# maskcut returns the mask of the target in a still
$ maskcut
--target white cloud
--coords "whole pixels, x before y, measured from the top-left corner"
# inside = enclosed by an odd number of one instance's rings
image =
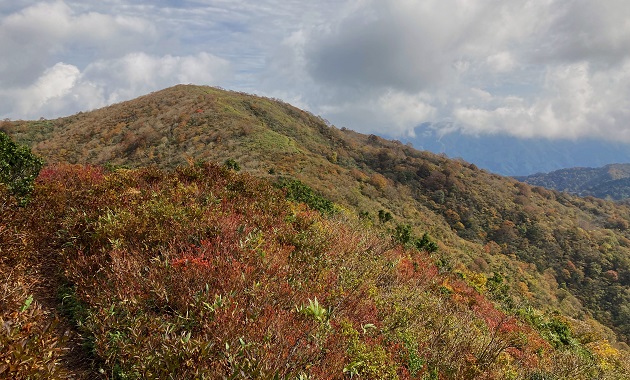
[[[47,68],[59,61],[74,60],[73,64],[79,66],[95,56],[103,57],[116,56],[143,46],[155,36],[155,27],[149,21],[135,17],[117,16],[92,12],[84,13],[76,13],[63,1],[37,3],[0,19],[0,54],[3,58],[0,62],[0,86],[27,86]]]
[[[78,0],[18,1],[0,7],[0,117],[57,116],[122,100],[178,83],[217,84],[229,88],[282,98],[323,116],[335,124],[370,133],[411,136],[418,125],[429,122],[436,128],[446,127],[474,134],[499,133],[525,137],[573,138],[586,137],[629,139],[630,65],[630,2],[623,0],[422,0],[324,0],[316,2],[269,0],[239,0],[151,1],[105,0],[93,3]],[[49,89],[36,93],[36,87]]]
[[[427,103],[427,99],[431,99],[429,96],[422,94],[412,96],[399,92],[389,91],[379,98],[377,112],[384,112],[387,116],[387,121],[385,123],[394,125],[397,131],[396,135],[402,135],[407,134],[414,137],[414,131],[409,129],[409,125],[417,125],[427,120],[433,119],[436,115],[436,108]]]
[[[24,8],[11,9],[7,15],[0,14],[0,70],[0,116],[13,118],[54,117],[102,106],[115,102],[132,98],[179,83],[221,84],[232,75],[229,61],[201,50],[191,54],[149,53],[167,39],[159,38],[162,33],[153,22],[155,14],[148,13],[144,14],[135,6],[130,12],[125,12],[126,6],[123,2],[104,4],[121,11],[118,15],[107,13],[107,6],[95,11],[85,7],[85,3],[77,4],[59,0],[32,3]]]
[[[48,69],[31,85],[22,89],[8,89],[0,90],[0,102],[8,109],[2,110],[10,117],[30,118],[51,117],[104,106],[112,103],[130,99],[180,83],[219,84],[230,76],[229,62],[205,52],[190,56],[153,56],[142,53],[131,53],[120,58],[97,61],[91,64],[82,72],[76,66],[59,63]]]
[[[304,27],[291,42],[293,57],[285,50],[279,59],[283,62],[291,60],[294,72],[307,77],[299,82],[299,90],[307,89],[301,100],[335,123],[359,130],[376,131],[394,136],[412,135],[415,127],[424,122],[434,123],[434,128],[458,129],[470,134],[499,133],[524,137],[573,138],[588,137],[617,139],[628,134],[625,130],[630,121],[626,99],[630,99],[630,89],[627,72],[630,53],[630,3],[622,0],[589,1],[583,0],[550,0],[535,2],[524,0],[427,0],[423,1],[357,0],[332,15],[329,22]],[[382,100],[386,94],[394,93],[410,99],[420,96],[428,112],[418,112],[411,99],[392,113]],[[404,108],[413,115],[425,117],[404,117]]]
[[[544,9],[523,1],[477,1],[447,0],[405,1],[361,1],[359,7],[349,14],[342,14],[327,27],[310,30],[306,53],[309,71],[314,78],[332,84],[360,87],[367,86],[392,87],[410,92],[431,89],[441,85],[466,67],[492,65],[485,69],[508,71],[516,65],[515,58],[507,48],[516,40],[533,33]]]
[[[460,130],[470,133],[497,133],[512,134],[519,137],[538,137],[574,139],[590,137],[607,140],[630,142],[630,69],[630,59],[615,69],[601,71],[595,70],[586,62],[553,66],[548,69],[543,86],[533,99],[515,102],[514,98],[501,100],[502,106],[492,108],[488,107],[472,106],[461,107],[455,110],[454,114]]]
[[[62,63],[59,63],[44,71],[43,75],[32,85],[24,89],[14,92],[10,92],[4,91],[0,92],[0,98],[7,97],[12,97],[15,102],[15,107],[20,114],[34,116],[31,110],[36,110],[39,112],[56,111],[54,104],[58,99],[67,95],[72,89],[80,75],[79,69],[75,66]]]
[[[228,61],[207,53],[200,53],[195,55],[182,57],[167,55],[160,57],[153,56],[143,53],[132,53],[117,59],[96,61],[88,66],[83,73],[82,80],[104,89],[107,103],[117,102],[180,83],[212,84],[217,85],[226,80],[230,75],[230,66]]]
[[[510,52],[504,51],[492,55],[487,58],[486,62],[491,70],[498,72],[507,72],[511,71],[515,68],[516,62],[514,58]]]
[[[408,125],[417,125],[425,120],[434,118],[436,112],[435,108],[426,102],[432,97],[425,94],[420,94],[411,96],[401,92],[390,90],[380,96],[360,102],[351,101],[323,107],[321,111],[325,114],[342,122],[338,126],[347,125],[351,123],[361,125],[360,130],[366,133],[383,133],[383,126],[388,126],[390,135],[414,137],[414,132]]]

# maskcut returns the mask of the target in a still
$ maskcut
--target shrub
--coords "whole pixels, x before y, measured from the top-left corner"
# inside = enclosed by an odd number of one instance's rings
[[[392,220],[393,218],[391,214],[391,213],[381,209],[381,210],[378,211],[379,222],[382,224]]]
[[[406,245],[412,241],[412,235],[411,226],[407,224],[403,224],[401,225],[397,225],[392,236],[393,241],[402,245]]]
[[[404,246],[410,245],[413,246],[420,251],[425,251],[431,253],[438,251],[438,244],[432,241],[427,233],[424,233],[422,237],[418,239],[419,238],[414,237],[411,226],[407,224],[400,224],[402,225],[397,225],[393,233],[392,238],[395,243],[398,243]]]
[[[42,307],[32,294],[33,279],[27,278],[20,268],[11,267],[0,264],[0,379],[52,379],[67,378],[67,374],[61,363],[67,338],[66,334],[61,331],[60,320]]]
[[[336,210],[334,203],[331,201],[318,194],[310,187],[298,180],[286,180],[286,179],[279,182],[277,186],[285,190],[287,198],[292,201],[305,203],[311,208],[317,210],[326,215],[334,214]]]
[[[419,250],[423,250],[432,253],[437,251],[438,250],[438,246],[436,242],[432,241],[427,233],[424,233],[421,239],[417,239],[414,243],[415,247]]]
[[[0,182],[6,185],[9,191],[14,195],[19,198],[21,203],[26,203],[30,194],[33,189],[33,183],[38,174],[43,164],[43,160],[32,153],[28,147],[15,144],[4,132],[0,132]]]
[[[521,378],[538,372],[559,378],[597,378],[594,365],[624,372],[621,361],[602,345],[599,363],[570,332],[569,320],[534,312],[506,315],[485,298],[487,293],[499,301],[508,289],[502,276],[472,278],[474,274],[462,269],[468,284],[451,273],[448,249],[432,258],[430,236],[415,237],[409,224],[390,230],[402,244],[393,245],[378,229],[359,228],[363,223],[342,212],[331,219],[312,209],[284,201],[283,193],[270,183],[213,164],[203,163],[164,173],[154,168],[108,172],[90,167],[64,166],[46,168],[40,175],[29,209],[15,207],[0,215],[0,250],[0,276],[7,286],[0,289],[0,347],[11,347],[0,353],[0,378],[47,378],[62,377],[64,369],[90,372],[74,378],[348,378],[392,379]],[[318,206],[315,198],[332,208],[332,202],[317,198],[313,190],[297,181],[287,181],[284,196]],[[21,274],[23,290],[15,294],[17,270],[43,277],[37,286]],[[15,372],[24,357],[39,366],[22,373]],[[86,367],[73,369],[77,353]],[[42,295],[50,306],[37,306]],[[69,336],[62,328],[72,328]]]
[[[235,160],[231,158],[227,159],[226,159],[224,163],[224,166],[228,169],[236,171],[240,171],[241,169],[241,167],[239,163]]]

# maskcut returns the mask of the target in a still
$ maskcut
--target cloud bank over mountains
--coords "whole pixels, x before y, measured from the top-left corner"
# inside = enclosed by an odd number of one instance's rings
[[[0,117],[21,118],[54,117],[111,104],[179,83],[208,84],[280,98],[328,118],[334,124],[364,132],[385,134],[395,137],[415,136],[420,125],[445,133],[453,131],[474,135],[499,134],[528,138],[576,139],[591,138],[630,142],[630,2],[623,0],[555,0],[537,1],[515,0],[361,0],[308,2],[304,1],[255,0],[138,1],[108,0],[92,4],[74,0],[18,1],[0,6],[0,53],[4,58],[0,63]]]

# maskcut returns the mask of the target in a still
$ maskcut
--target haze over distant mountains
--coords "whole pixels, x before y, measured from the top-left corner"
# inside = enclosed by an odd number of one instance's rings
[[[498,174],[510,176],[524,176],[539,173],[545,173],[561,169],[579,167],[602,167],[609,164],[630,162],[630,147],[626,144],[607,142],[599,140],[587,139],[573,141],[569,140],[552,140],[540,138],[523,139],[502,135],[487,135],[477,136],[467,135],[457,132],[447,134],[440,136],[433,130],[421,127],[416,130],[416,137],[404,141],[411,142],[416,149],[426,150],[436,153],[443,153],[452,158],[461,158],[482,168]]]

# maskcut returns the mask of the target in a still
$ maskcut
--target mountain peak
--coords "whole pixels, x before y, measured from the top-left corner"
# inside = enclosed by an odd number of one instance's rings
[[[442,270],[480,281],[477,285],[491,281],[506,281],[491,297],[516,316],[518,305],[530,305],[547,311],[558,310],[573,321],[590,315],[598,321],[590,320],[601,331],[607,331],[601,324],[613,329],[612,340],[630,341],[630,318],[624,310],[630,302],[630,267],[626,258],[630,253],[629,207],[597,199],[583,198],[528,185],[513,179],[490,173],[462,160],[453,160],[394,141],[331,126],[323,119],[278,100],[208,87],[181,85],[97,110],[54,120],[4,122],[1,127],[19,142],[27,143],[49,163],[62,162],[133,167],[156,166],[170,168],[195,162],[235,162],[246,172],[278,182],[297,179],[360,219],[359,223],[375,227],[400,239],[413,235],[434,237],[442,249],[433,258]],[[604,175],[622,182],[627,168],[612,164],[602,174],[590,169],[576,170],[591,179]]]

